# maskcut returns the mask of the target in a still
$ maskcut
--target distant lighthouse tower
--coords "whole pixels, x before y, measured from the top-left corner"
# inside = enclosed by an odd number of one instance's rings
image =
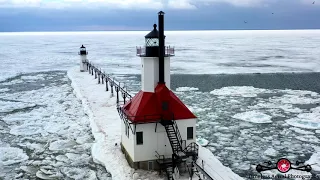
[[[87,52],[85,47],[82,45],[80,48],[80,53],[79,51],[80,59],[80,71],[83,72],[87,71],[87,67],[85,66],[87,66],[86,61],[87,63],[87,56],[88,52]]]
[[[167,174],[168,178],[171,179],[179,174],[179,168],[181,163],[186,162],[186,159],[196,159],[198,155],[198,146],[196,143],[196,122],[197,118],[170,89],[170,57],[174,55],[174,49],[165,46],[164,25],[164,14],[161,10],[158,14],[158,18],[159,32],[157,29],[157,25],[153,25],[153,30],[145,36],[145,48],[137,47],[137,56],[141,57],[141,82],[142,86],[140,91],[129,101],[122,106],[117,107],[120,116],[123,121],[121,127],[122,131],[121,140],[121,148],[125,155],[130,166],[136,169],[157,170],[164,170]],[[192,165],[189,160],[189,172],[193,170]]]

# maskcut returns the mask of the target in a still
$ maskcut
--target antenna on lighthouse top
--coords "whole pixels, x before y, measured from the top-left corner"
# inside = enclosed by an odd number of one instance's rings
[[[159,83],[165,84],[164,75],[164,59],[165,53],[164,30],[164,12],[162,11],[161,10],[158,14],[158,19],[159,37],[159,70]]]

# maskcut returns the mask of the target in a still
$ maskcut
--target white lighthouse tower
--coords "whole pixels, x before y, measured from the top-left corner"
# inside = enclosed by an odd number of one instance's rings
[[[87,67],[85,66],[87,66],[86,61],[87,63],[87,56],[88,52],[87,52],[85,47],[82,45],[80,48],[80,53],[79,51],[80,59],[80,71],[83,72],[87,71]]]
[[[153,26],[153,30],[145,36],[145,48],[137,47],[137,56],[141,57],[141,78],[142,88],[133,98],[122,106],[118,107],[118,111],[122,120],[122,125],[121,148],[130,166],[136,169],[157,170],[165,170],[169,179],[178,174],[178,170],[188,157],[196,158],[198,154],[198,146],[196,143],[196,117],[170,89],[170,57],[174,55],[174,49],[165,46],[164,25],[164,14],[161,10],[158,14],[158,18],[159,32],[156,25]],[[189,167],[185,167],[191,169],[192,163]]]

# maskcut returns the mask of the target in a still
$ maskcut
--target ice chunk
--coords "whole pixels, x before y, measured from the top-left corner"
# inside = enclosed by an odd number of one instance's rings
[[[316,136],[312,135],[307,135],[303,136],[296,136],[295,138],[301,141],[307,142],[318,143],[320,142],[318,138]]]
[[[264,150],[264,154],[268,155],[269,156],[276,156],[277,155],[277,151],[274,149],[270,147],[265,151]]]
[[[304,134],[315,134],[313,132],[300,129],[301,128],[292,127],[288,129],[290,129],[291,130],[297,132],[295,133]]]
[[[0,101],[0,113],[6,112],[10,112],[17,109],[22,109],[30,107],[34,107],[37,105],[33,103],[22,102],[10,101]]]
[[[203,138],[197,138],[197,142],[202,146],[204,147],[208,145],[209,143],[209,141]]]
[[[67,148],[71,148],[76,145],[75,141],[71,140],[59,140],[52,142],[49,147],[50,150],[56,150],[54,151],[69,149]]]
[[[11,165],[13,164],[22,162],[28,160],[29,158],[23,151],[23,150],[18,148],[12,147],[0,147],[0,166],[3,165]]]
[[[256,88],[251,86],[231,86],[227,87],[224,87],[220,89],[216,89],[210,92],[210,94],[221,96],[233,96],[250,97],[256,97],[258,94],[263,93],[268,93],[272,92],[272,91],[265,89]]]
[[[31,76],[26,76],[28,75],[21,76],[21,79],[24,80],[34,80],[32,81],[41,80],[45,80],[44,76],[46,75],[43,74],[37,74],[39,75]]]
[[[0,93],[10,91],[10,89],[6,88],[2,88],[1,90],[0,88]]]
[[[176,88],[176,91],[180,92],[185,91],[197,91],[200,89],[193,87],[180,87]]]
[[[248,112],[239,113],[234,115],[233,118],[254,123],[269,123],[273,122],[271,120],[272,117],[263,113],[256,111],[246,111]]]
[[[62,170],[61,170],[63,174],[65,174],[70,178],[77,180],[90,179],[97,179],[96,176],[95,172],[91,170],[78,168],[72,167],[65,167],[67,168],[62,168]]]
[[[285,104],[315,104],[320,102],[320,99],[315,97],[305,96],[304,94],[302,95],[290,94],[286,94],[280,97],[273,98],[273,102],[279,102]],[[301,92],[303,92],[302,90]]]
[[[57,157],[56,155],[56,159],[57,161],[68,162],[68,160],[69,160],[67,156],[63,155],[58,155]]]
[[[304,113],[300,114],[296,117],[286,120],[286,123],[290,125],[302,128],[311,129],[320,129],[320,113]]]

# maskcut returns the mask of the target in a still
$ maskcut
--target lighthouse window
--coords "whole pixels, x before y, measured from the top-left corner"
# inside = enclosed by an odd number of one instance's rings
[[[128,138],[129,138],[129,125],[127,124],[125,124],[125,133]]]
[[[129,129],[129,125],[127,125],[127,136],[129,139],[129,131],[130,133]]]
[[[193,139],[193,127],[187,127],[187,137],[188,141],[189,139]]]
[[[162,110],[166,111],[167,109],[168,111],[168,102],[162,102]]]
[[[129,125],[127,123],[127,136],[129,139],[129,131],[130,133],[129,129]]]
[[[149,38],[151,39],[147,39],[146,42],[146,46],[159,46],[159,39],[157,38]]]
[[[136,132],[136,141],[137,145],[139,145],[143,144],[143,132]]]

